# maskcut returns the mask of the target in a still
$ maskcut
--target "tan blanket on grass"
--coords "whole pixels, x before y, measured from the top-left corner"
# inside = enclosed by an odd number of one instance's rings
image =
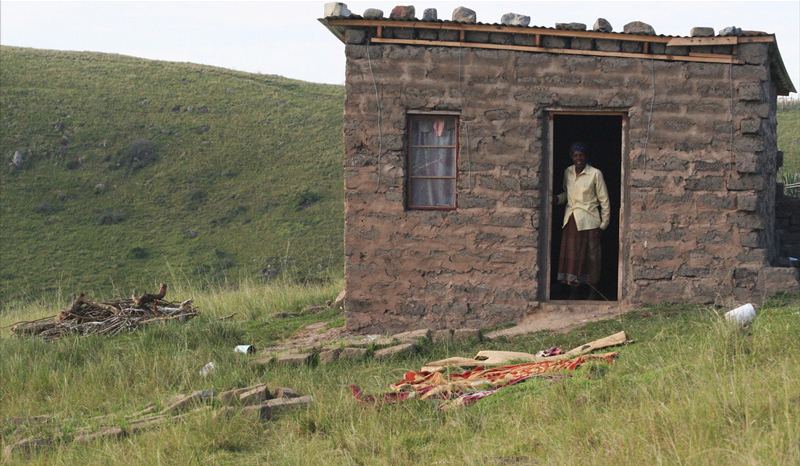
[[[427,363],[420,371],[439,372],[448,367],[464,367],[462,368],[497,366],[505,364],[511,361],[540,362],[554,361],[573,358],[599,349],[623,344],[629,342],[624,331],[612,335],[577,347],[561,355],[542,357],[530,353],[486,350],[478,352],[474,358],[453,357]]]

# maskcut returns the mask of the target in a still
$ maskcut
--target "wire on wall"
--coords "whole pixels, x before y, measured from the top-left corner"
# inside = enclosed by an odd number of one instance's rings
[[[471,191],[472,186],[471,177],[471,165],[470,146],[468,126],[467,120],[463,115],[464,108],[463,101],[463,94],[461,89],[462,73],[462,47],[459,41],[458,84],[458,89],[462,114],[462,120],[464,124],[466,144],[466,148],[468,168],[468,187]]]
[[[655,77],[654,59],[651,58],[651,66],[652,92],[650,108],[648,118],[644,148],[644,173],[647,169],[647,151],[649,140],[654,105],[654,101],[656,96]]]
[[[382,165],[381,159],[382,153],[382,145],[381,108],[377,86],[373,71],[372,69],[370,53],[370,42],[368,39],[366,47],[370,74],[373,84],[376,100],[378,120],[378,129],[379,147],[377,155],[377,177],[376,192],[378,192],[380,188]]]
[[[730,96],[731,101],[730,104],[731,117],[730,132],[729,146],[730,160],[730,176],[732,177],[733,173],[734,161],[734,135],[735,113],[734,83],[733,80],[733,65],[732,61],[729,65]]]

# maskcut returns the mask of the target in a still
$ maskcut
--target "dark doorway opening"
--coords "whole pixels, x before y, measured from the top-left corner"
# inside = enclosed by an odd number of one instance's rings
[[[601,234],[602,266],[598,291],[602,300],[616,301],[618,297],[619,262],[619,215],[621,202],[622,156],[622,115],[597,115],[553,114],[553,131],[552,178],[553,196],[563,192],[564,170],[573,164],[568,152],[570,144],[576,141],[584,142],[588,146],[589,163],[602,172],[608,189],[611,206],[611,217],[610,226]],[[561,242],[561,233],[565,210],[565,206],[554,206],[551,220],[550,269],[550,300],[567,300],[570,293],[570,287],[561,283],[557,279]],[[590,291],[585,285],[581,290],[582,299]]]

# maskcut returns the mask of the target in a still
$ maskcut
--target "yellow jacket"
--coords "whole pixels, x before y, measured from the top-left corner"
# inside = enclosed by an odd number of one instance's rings
[[[576,176],[574,165],[565,170],[563,187],[565,192],[560,194],[555,198],[558,205],[566,203],[567,205],[562,228],[567,225],[570,215],[574,215],[578,231],[581,231],[598,228],[605,230],[610,222],[610,203],[607,188],[601,171],[587,164],[581,173]]]

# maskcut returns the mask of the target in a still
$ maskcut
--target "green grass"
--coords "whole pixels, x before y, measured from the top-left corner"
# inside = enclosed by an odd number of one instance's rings
[[[50,414],[56,418],[49,424],[71,432],[91,424],[90,417],[111,413],[119,418],[172,395],[202,389],[224,390],[266,381],[271,387],[288,386],[316,399],[310,409],[288,413],[273,421],[259,422],[236,415],[228,421],[200,414],[158,430],[87,445],[59,442],[54,449],[8,459],[9,464],[319,464],[514,464],[706,464],[710,465],[793,464],[800,462],[800,394],[800,353],[796,337],[800,331],[800,295],[776,296],[761,307],[751,328],[743,331],[721,319],[724,310],[690,304],[651,306],[605,322],[595,322],[564,335],[541,332],[507,341],[424,346],[416,356],[388,361],[343,362],[302,368],[273,366],[260,370],[247,364],[252,357],[233,353],[234,344],[251,343],[262,348],[308,323],[340,319],[333,312],[303,315],[278,322],[266,317],[274,311],[296,311],[334,297],[341,282],[313,288],[288,284],[243,287],[214,294],[187,286],[180,289],[181,297],[192,294],[205,314],[187,322],[156,326],[121,337],[76,337],[48,343],[3,335],[0,344],[0,374],[4,383],[0,409],[4,417]],[[568,348],[624,329],[635,343],[620,348],[615,365],[587,364],[569,378],[554,382],[536,379],[508,388],[465,409],[451,412],[438,412],[434,401],[413,401],[377,409],[354,402],[347,386],[354,382],[367,393],[383,393],[408,370],[417,370],[427,361],[452,356],[471,356],[483,348],[532,352],[552,346]],[[0,426],[3,446],[23,434]],[[210,360],[219,368],[205,379],[197,371]],[[34,311],[30,308],[0,321],[0,326]],[[43,435],[50,426],[31,427],[25,435]],[[216,318],[240,310],[233,322],[223,323]]]
[[[128,293],[155,285],[171,274],[215,284],[281,276],[318,281],[341,275],[343,251],[342,128],[343,87],[300,82],[276,76],[244,73],[193,64],[152,61],[110,54],[63,52],[6,47],[0,48],[0,145],[2,194],[0,198],[0,243],[0,313],[27,300],[65,289],[88,293]],[[10,165],[15,152],[23,154],[22,167]]]
[[[786,184],[800,180],[800,102],[796,101],[787,101],[778,105],[778,149],[784,152],[784,163],[778,172],[778,181]],[[786,194],[800,196],[800,190],[793,190]]]

